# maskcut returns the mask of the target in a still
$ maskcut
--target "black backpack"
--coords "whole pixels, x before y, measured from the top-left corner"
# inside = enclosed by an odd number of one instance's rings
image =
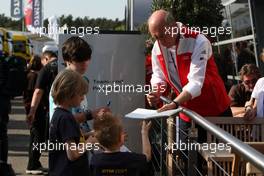
[[[5,63],[1,64],[3,68],[2,68],[1,74],[3,75],[1,77],[5,79],[0,82],[2,82],[1,89],[1,93],[5,95],[8,95],[12,97],[16,96],[20,96],[22,95],[27,83],[26,71],[27,65],[26,61],[23,58],[15,56],[10,56],[12,57],[7,57],[4,59],[0,61]]]

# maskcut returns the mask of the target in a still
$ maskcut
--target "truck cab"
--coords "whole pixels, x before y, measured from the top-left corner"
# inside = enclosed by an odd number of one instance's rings
[[[4,28],[0,28],[0,57],[4,57],[11,56],[13,51],[12,40],[10,32],[9,32]]]
[[[30,41],[26,35],[16,33],[12,33],[11,35],[12,39],[13,49],[13,55],[19,57],[23,58],[24,59],[28,62],[30,59],[32,55],[32,45]]]

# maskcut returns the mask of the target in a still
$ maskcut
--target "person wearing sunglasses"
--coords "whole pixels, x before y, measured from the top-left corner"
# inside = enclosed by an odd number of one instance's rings
[[[257,81],[261,76],[259,69],[256,65],[252,64],[245,64],[241,69],[239,73],[240,75],[241,82],[239,84],[235,85],[232,86],[229,92],[229,96],[231,100],[231,107],[233,115],[233,116],[238,117],[243,117],[245,112],[245,106],[246,102],[250,100],[251,95],[255,85]]]

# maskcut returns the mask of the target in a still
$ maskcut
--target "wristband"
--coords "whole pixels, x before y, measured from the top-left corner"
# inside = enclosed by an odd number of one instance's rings
[[[179,107],[179,103],[177,101],[174,100],[172,101],[176,106],[175,110],[176,109]]]
[[[91,110],[88,110],[88,109],[84,111],[85,117],[86,117],[86,121],[94,119],[93,118]]]

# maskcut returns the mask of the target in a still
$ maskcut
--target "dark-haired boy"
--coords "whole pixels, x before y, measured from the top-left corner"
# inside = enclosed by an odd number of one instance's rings
[[[84,75],[87,70],[90,63],[92,51],[90,45],[83,39],[77,36],[73,36],[68,39],[63,43],[62,50],[62,56],[64,61],[66,65],[66,69],[69,69],[77,72],[82,75]],[[88,106],[86,96],[83,101],[81,103],[80,107],[78,107],[72,108],[72,112],[77,122],[81,123],[81,127],[84,132],[89,132],[90,130],[86,120],[90,120],[97,116],[98,113],[100,113],[110,110],[107,108],[100,108],[93,110],[92,111],[88,109]],[[52,116],[56,107],[56,106],[50,94],[49,99],[49,112],[50,122],[52,117]],[[82,77],[88,81],[88,80],[89,79],[84,76]]]

